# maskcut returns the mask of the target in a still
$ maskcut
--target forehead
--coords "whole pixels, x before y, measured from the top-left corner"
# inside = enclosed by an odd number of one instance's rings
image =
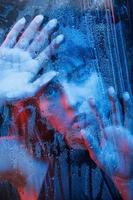
[[[75,81],[78,77],[78,79],[90,73],[91,68],[92,64],[94,67],[95,57],[94,48],[92,47],[90,42],[85,34],[84,34],[80,31],[76,30],[72,28],[61,28],[61,30],[60,30],[65,36],[65,40],[64,44],[60,47],[57,53],[57,57],[56,61],[52,64],[53,69],[59,72],[59,76],[61,80],[64,79]]]

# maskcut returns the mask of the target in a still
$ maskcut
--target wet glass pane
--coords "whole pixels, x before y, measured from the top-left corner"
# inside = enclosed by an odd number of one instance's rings
[[[132,165],[133,159],[132,155],[133,145],[133,108],[132,103],[133,81],[133,58],[132,60],[133,48],[133,1],[119,0],[51,0],[0,0],[0,40],[1,44],[0,51],[0,200],[15,200],[19,199],[24,200],[117,200],[122,199],[127,200],[133,198],[132,189]]]

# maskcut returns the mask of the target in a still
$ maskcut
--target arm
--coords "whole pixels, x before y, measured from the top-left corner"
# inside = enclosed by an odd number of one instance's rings
[[[57,20],[51,20],[47,25],[43,27],[39,30],[43,20],[43,16],[40,15],[35,17],[28,27],[23,31],[20,37],[19,36],[21,32],[25,26],[26,20],[23,18],[16,23],[11,30],[2,44],[0,48],[0,71],[1,75],[0,82],[0,101],[7,102],[5,101],[12,102],[18,100],[22,100],[26,98],[34,96],[38,90],[45,86],[51,79],[56,76],[56,72],[52,71],[39,75],[39,72],[42,68],[42,64],[45,63],[45,65],[61,44],[64,38],[62,35],[57,36],[48,46],[46,45],[48,38],[52,36],[57,27]],[[5,178],[12,182],[18,189],[21,195],[21,199],[33,199],[32,196],[36,199],[39,192],[45,175],[47,170],[47,162],[43,163],[32,158],[28,152],[24,148],[21,141],[17,138],[13,138],[8,137],[4,138],[1,137],[0,142],[0,177]]]
[[[34,195],[34,199],[37,199],[37,197],[40,191],[44,178],[46,174],[48,165],[47,162],[43,163],[42,162],[32,158],[29,154],[25,149],[21,141],[21,144],[20,142],[20,138],[10,137],[2,137],[4,138],[0,138],[0,158],[1,162],[0,163],[0,179],[8,180],[10,182],[17,188],[22,198],[27,199],[26,196],[33,195]],[[6,151],[6,155],[5,157],[5,153]]]
[[[95,117],[99,127],[100,134],[98,139],[95,133],[88,132],[88,130],[82,130],[82,135],[84,139],[87,148],[92,158],[98,166],[108,174],[112,179],[117,188],[122,196],[123,200],[131,200],[133,197],[133,169],[132,165],[133,161],[133,134],[132,136],[133,131],[132,126],[133,128],[133,117],[132,112],[133,108],[131,99],[128,93],[124,93],[123,97],[124,109],[124,116],[122,117],[119,107],[117,98],[114,89],[110,87],[109,92],[109,97],[111,105],[111,118],[109,122],[108,119],[104,120],[102,119],[95,102],[93,98],[89,100],[89,104],[93,114]],[[109,123],[106,126],[105,121]]]

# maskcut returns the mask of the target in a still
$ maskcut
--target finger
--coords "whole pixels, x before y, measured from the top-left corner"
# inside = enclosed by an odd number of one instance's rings
[[[104,133],[105,128],[103,120],[96,106],[96,104],[94,98],[90,98],[89,100],[89,104],[92,112],[94,116],[95,117],[99,127],[100,131],[103,135],[102,136],[104,137],[100,137],[100,139],[98,135],[98,138],[97,138],[100,144],[102,143],[103,138],[105,138],[105,131]]]
[[[27,28],[24,32],[15,46],[15,47],[23,49],[27,49],[28,46],[32,39],[34,39],[35,36],[37,31],[38,31],[39,28],[42,22],[44,17],[41,15],[39,15],[35,17]]]
[[[36,59],[38,61],[39,65],[42,65],[43,62],[49,59],[54,55],[57,48],[59,48],[59,47],[62,43],[64,40],[64,35],[60,35],[58,36],[57,36],[45,50],[40,53]]]
[[[128,116],[132,116],[132,103],[131,98],[128,92],[125,92],[123,95],[124,106],[125,112]]]
[[[107,147],[108,143],[106,142],[103,147],[100,146],[97,140],[91,133],[84,130],[81,130],[81,134],[84,139],[85,143],[85,145],[87,149],[89,152],[89,154],[91,158],[97,165],[98,166],[101,168],[105,168],[104,167],[103,163],[105,164],[106,164],[108,163],[102,161],[104,160],[105,155],[107,155],[107,152],[105,153],[104,154],[105,144]]]
[[[112,121],[113,125],[117,125],[115,126],[121,125],[121,122],[120,117],[121,119],[120,108],[119,103],[117,98],[116,95],[115,91],[113,87],[110,87],[108,90],[109,99],[111,104],[111,113]]]
[[[125,92],[123,95],[124,109],[125,115],[124,126],[130,130],[133,130],[133,104],[130,96],[128,92]]]
[[[29,88],[28,89],[29,95],[33,94],[31,95],[33,95],[43,87],[49,83],[55,76],[57,76],[58,73],[54,71],[49,71],[51,72],[48,72],[44,74],[35,81],[32,83],[31,84]]]
[[[105,132],[107,141],[111,143],[112,143],[114,149],[117,149],[118,145],[118,142],[116,141],[121,141],[120,137],[122,136],[121,132],[120,128],[121,130],[121,127],[115,126],[109,126],[105,128]]]
[[[108,141],[107,141],[100,153],[98,159],[100,164],[99,167],[103,169],[105,171],[106,171],[107,174],[111,176],[116,172],[117,168],[118,165],[119,167],[120,162],[118,154],[118,151],[115,151],[113,145]]]
[[[19,90],[21,91],[14,91],[8,92],[7,96],[6,94],[7,101],[15,101],[23,98],[26,99],[26,98],[34,96],[41,88],[49,83],[58,73],[54,71],[50,71],[50,72],[43,74],[42,76],[32,83],[28,83],[30,84],[26,86],[23,91]]]
[[[99,157],[101,150],[100,144],[99,146],[97,139],[91,134],[91,133],[87,131],[82,129],[81,132],[80,132],[84,141],[85,146],[86,148],[89,152],[90,156],[94,162],[98,163],[98,159],[97,158]]]
[[[2,45],[2,47],[5,47],[12,48],[15,44],[17,40],[17,38],[20,33],[24,27],[26,22],[26,20],[24,17],[22,18],[16,23],[8,34]]]
[[[48,42],[48,40],[56,29],[57,27],[57,20],[55,19],[52,20],[51,19],[45,27],[44,27],[40,33],[31,44],[28,49],[32,57],[35,57],[38,52],[42,49],[43,49],[43,48],[45,44],[47,40]]]

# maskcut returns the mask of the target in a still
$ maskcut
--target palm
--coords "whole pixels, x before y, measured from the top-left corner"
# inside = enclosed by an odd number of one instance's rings
[[[121,126],[117,127],[116,126],[112,126],[105,129],[106,135],[107,136],[104,142],[100,152],[99,151],[98,159],[101,163],[104,169],[112,176],[118,176],[122,178],[127,179],[132,178],[133,174],[132,170],[133,154],[133,137],[129,131],[129,130]]]
[[[30,82],[35,75],[35,69],[37,69],[38,65],[37,61],[33,60],[29,54],[20,49],[15,49],[1,48],[0,51],[0,65],[1,69],[0,70],[1,72],[0,89],[1,96],[7,95],[5,96],[9,98],[14,98],[18,96],[18,95],[22,97],[32,90],[32,85]],[[3,53],[4,51],[4,56],[2,55]]]
[[[20,37],[17,42],[17,38],[24,27],[25,23],[24,18],[17,22],[7,36],[0,48],[0,69],[1,73],[0,86],[0,97],[8,99],[20,99],[26,97],[33,96],[37,92],[40,87],[48,83],[56,74],[53,70],[48,73],[42,74],[38,79],[38,73],[41,68],[43,63],[47,61],[55,53],[55,49],[59,47],[63,40],[63,36],[61,35],[56,38],[46,47],[47,38],[52,35],[56,28],[57,24],[56,20],[51,20],[39,33],[38,29],[42,23],[43,17],[39,15],[34,19]]]
[[[101,139],[98,139],[97,137],[90,133],[89,134],[85,133],[84,132],[85,141],[87,141],[86,144],[93,160],[108,174],[113,178],[114,177],[118,177],[124,179],[129,179],[133,178],[132,161],[133,163],[133,134],[132,136],[133,130],[133,124],[132,107],[132,103],[130,97],[128,93],[125,93],[123,97],[124,105],[124,117],[123,115],[124,122],[123,122],[117,99],[114,91],[111,87],[109,91],[109,96],[112,107],[111,116],[111,126],[105,126],[103,122],[99,112],[96,107],[95,102],[91,100],[89,101],[91,109],[96,118],[99,125],[100,130],[101,134]]]

